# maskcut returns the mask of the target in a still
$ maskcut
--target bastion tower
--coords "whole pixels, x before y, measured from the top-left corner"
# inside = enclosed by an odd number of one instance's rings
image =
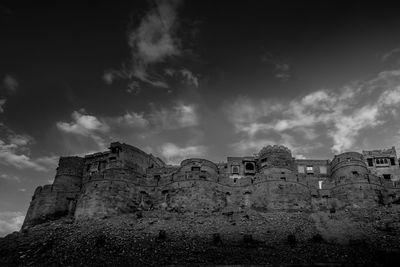
[[[26,228],[32,225],[66,216],[73,216],[75,210],[76,202],[82,186],[82,178],[84,162],[84,158],[80,157],[60,157],[58,166],[54,180],[53,185],[46,185],[37,187],[32,198],[31,203],[23,224],[22,229]]]

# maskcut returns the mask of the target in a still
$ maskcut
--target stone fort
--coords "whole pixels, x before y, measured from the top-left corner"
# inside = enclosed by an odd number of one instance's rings
[[[40,186],[34,192],[22,229],[64,217],[72,217],[76,220],[108,217],[126,213],[149,210],[164,210],[172,212],[193,212],[209,214],[226,210],[236,210],[251,209],[262,212],[285,211],[289,212],[296,211],[308,212],[324,210],[367,207],[391,204],[400,200],[400,167],[395,148],[357,152],[348,152],[337,155],[332,159],[295,159],[288,147],[275,145],[262,148],[256,156],[228,157],[226,162],[215,163],[205,159],[193,158],[183,160],[179,166],[167,165],[161,159],[130,145],[114,141],[110,146],[108,151],[83,156],[61,157],[53,184]]]

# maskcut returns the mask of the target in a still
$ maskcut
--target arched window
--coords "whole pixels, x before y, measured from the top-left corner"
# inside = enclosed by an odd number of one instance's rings
[[[386,158],[384,160],[385,165],[386,164],[388,163],[388,162]]]
[[[231,169],[232,174],[239,174],[240,170],[240,167],[237,165],[233,165]]]

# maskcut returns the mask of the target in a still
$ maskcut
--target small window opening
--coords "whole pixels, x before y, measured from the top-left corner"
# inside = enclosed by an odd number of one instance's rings
[[[245,169],[249,171],[254,171],[254,164],[249,162],[250,163],[246,163],[245,165]]]
[[[234,178],[234,182],[236,185],[237,179],[237,178]]]
[[[281,177],[280,179],[284,181],[286,181],[286,177]]]
[[[356,176],[358,176],[360,174],[356,171],[352,171],[352,174]]]
[[[390,158],[390,163],[391,165],[395,165],[395,159],[394,158]]]
[[[383,178],[386,180],[390,180],[391,179],[391,175],[389,174],[383,174]]]
[[[240,169],[239,166],[232,166],[232,174],[239,174]]]
[[[200,167],[198,166],[193,166],[192,168],[191,166],[191,171],[200,171]]]
[[[313,168],[313,166],[308,166],[307,165],[306,170],[308,174],[313,174],[314,173]]]
[[[368,165],[368,166],[372,167],[373,165],[373,161],[371,158],[367,159]]]

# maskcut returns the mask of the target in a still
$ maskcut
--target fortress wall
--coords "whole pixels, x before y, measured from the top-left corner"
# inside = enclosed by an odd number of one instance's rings
[[[55,191],[56,188],[51,185],[46,185],[43,187],[39,186],[35,191],[33,196],[26,216],[23,224],[22,229],[47,221],[57,219],[64,216],[71,215],[75,207],[75,200],[77,196],[77,192],[69,192]]]
[[[265,211],[274,210],[305,210],[310,209],[310,193],[309,189],[305,186],[296,182],[287,182],[280,180],[275,180],[277,181],[272,181],[255,185],[251,194],[252,207],[256,209]]]
[[[348,183],[331,188],[331,194],[333,198],[335,203],[333,205],[338,208],[353,207],[370,207],[379,205],[381,201],[385,201],[381,198],[383,198],[385,194],[385,189],[381,186],[376,184],[362,183]]]
[[[100,180],[92,181],[84,185],[82,192],[79,197],[75,213],[75,218],[79,220],[87,218],[101,218],[114,215],[132,212],[136,211],[139,205],[137,196],[139,195],[138,188],[131,183],[124,181]]]
[[[75,207],[77,195],[78,195],[82,184],[82,174],[84,163],[84,159],[80,157],[60,157],[59,163],[54,181],[52,185],[47,185],[37,188],[33,196],[23,225],[23,229],[36,224],[46,221],[57,219],[61,217],[66,216],[72,213]]]
[[[53,184],[54,190],[59,191],[79,191],[82,185],[82,179],[84,163],[84,158],[80,157],[60,157],[55,178]]]
[[[146,179],[129,169],[120,169],[107,169],[99,173],[95,173],[89,177],[87,182],[84,184],[77,202],[75,213],[75,218],[80,219],[91,217],[96,217],[96,218],[118,214],[137,211],[138,205],[136,202],[138,194],[138,187],[134,185],[139,183],[145,185],[145,181]],[[155,182],[150,185],[155,186]]]

